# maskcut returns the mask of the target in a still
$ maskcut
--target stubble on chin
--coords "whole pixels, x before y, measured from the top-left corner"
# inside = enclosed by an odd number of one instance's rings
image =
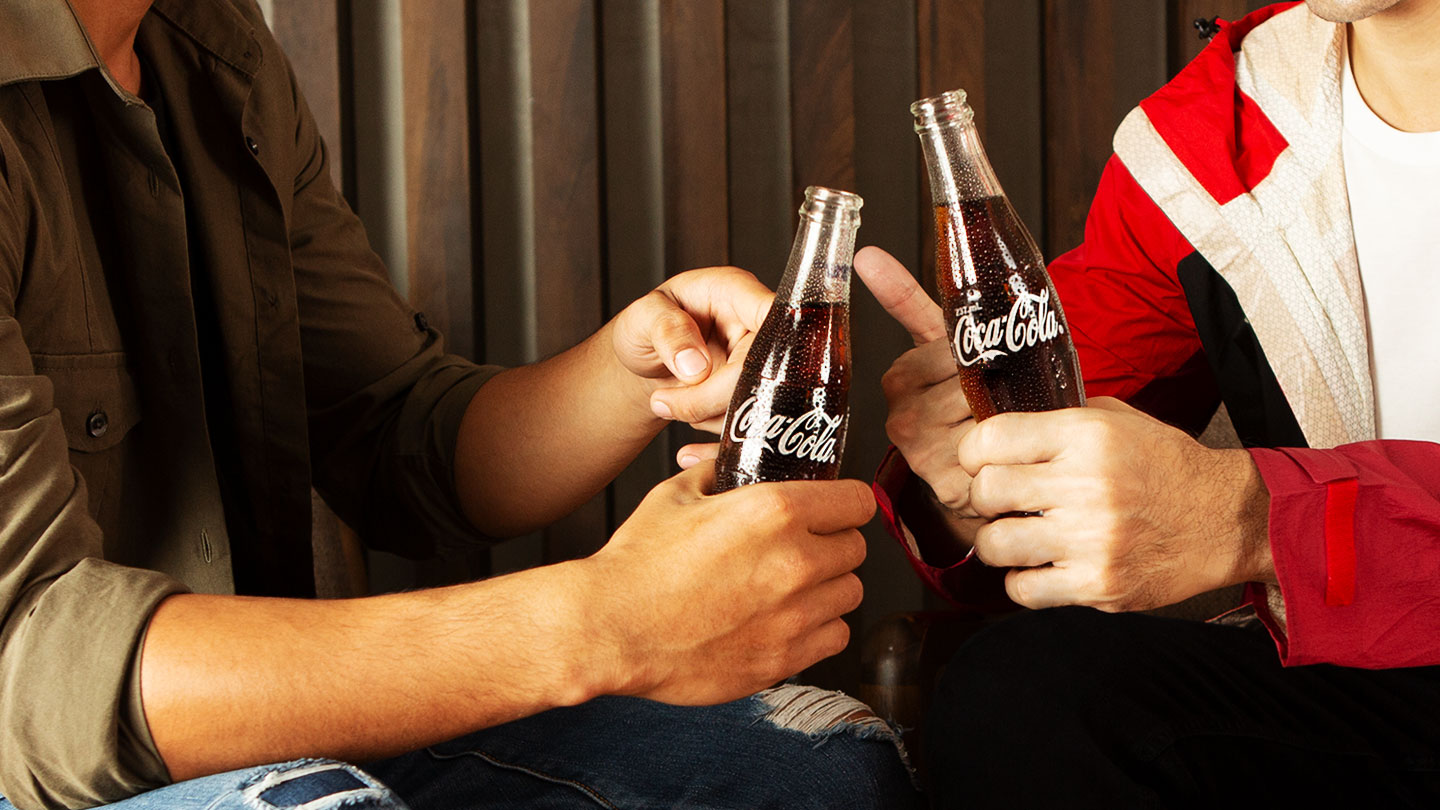
[[[1349,23],[1366,18],[1395,6],[1403,0],[1305,0],[1311,12],[1325,20],[1337,23]]]

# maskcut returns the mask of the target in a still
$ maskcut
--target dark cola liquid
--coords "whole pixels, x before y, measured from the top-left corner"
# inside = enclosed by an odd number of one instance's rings
[[[937,285],[964,394],[977,421],[1002,412],[1051,410],[1085,405],[1083,383],[1069,328],[1040,253],[1004,195],[936,208],[937,260]]]
[[[726,416],[716,470],[716,493],[745,485],[768,481],[838,479],[848,420],[848,393],[851,363],[847,305],[822,302],[787,308],[777,304],[760,329],[746,359]]]

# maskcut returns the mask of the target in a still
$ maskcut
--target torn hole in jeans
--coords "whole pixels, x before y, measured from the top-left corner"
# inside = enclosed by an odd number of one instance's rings
[[[865,703],[842,692],[795,684],[784,684],[755,694],[755,698],[768,709],[761,719],[779,728],[803,734],[818,745],[840,733],[848,733],[859,739],[877,739],[887,741],[894,745],[904,766],[914,779],[914,772],[902,739],[893,727],[879,716]]]

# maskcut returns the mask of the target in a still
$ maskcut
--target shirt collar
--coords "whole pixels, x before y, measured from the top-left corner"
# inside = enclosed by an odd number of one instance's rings
[[[101,66],[101,61],[67,0],[0,0],[0,41],[6,44],[0,51],[0,86],[23,81],[67,78]],[[263,25],[263,20],[250,20],[226,0],[155,0],[149,17],[161,16],[204,50],[251,78],[260,65],[262,52],[255,34],[255,25]]]
[[[25,80],[63,78],[73,76],[99,65],[99,59],[67,0],[0,0],[0,40],[6,44],[0,51],[0,86]]]

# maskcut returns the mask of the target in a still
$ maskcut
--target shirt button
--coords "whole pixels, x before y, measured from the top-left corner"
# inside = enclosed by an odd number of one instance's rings
[[[260,149],[258,142],[252,136],[245,136],[245,143],[252,155],[258,156]]]
[[[108,415],[102,410],[97,410],[88,416],[86,423],[86,430],[89,436],[97,439],[103,437],[108,430]]]

